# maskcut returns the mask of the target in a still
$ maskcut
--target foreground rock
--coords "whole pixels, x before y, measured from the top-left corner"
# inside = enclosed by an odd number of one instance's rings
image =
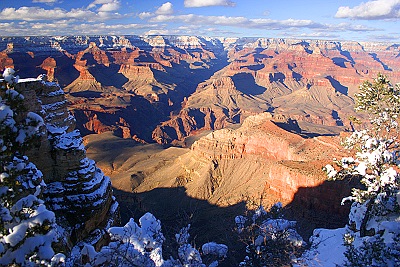
[[[34,148],[26,152],[30,160],[42,171],[47,187],[44,193],[47,208],[55,212],[58,224],[64,228],[64,234],[69,245],[73,245],[82,239],[94,244],[101,242],[105,229],[119,221],[118,204],[113,196],[110,179],[98,168],[93,160],[87,158],[85,149],[80,134],[75,128],[75,118],[67,111],[67,103],[63,91],[57,84],[34,79],[20,81],[15,87],[25,98],[25,106],[28,110],[40,114],[43,118],[46,126],[41,129],[40,138]]]

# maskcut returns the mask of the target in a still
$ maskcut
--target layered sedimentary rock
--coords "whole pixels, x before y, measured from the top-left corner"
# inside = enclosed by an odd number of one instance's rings
[[[57,66],[57,64],[54,58],[50,57],[47,57],[40,66],[42,69],[46,71],[47,79],[50,83],[51,82],[55,81],[55,69]]]
[[[121,190],[132,188],[137,197],[137,203],[145,209],[163,215],[168,216],[153,199],[163,199],[164,206],[179,210],[179,203],[173,203],[174,199],[168,196],[180,187],[189,198],[203,201],[222,208],[237,205],[244,202],[262,204],[266,207],[280,201],[287,209],[287,214],[301,222],[305,232],[310,231],[312,227],[329,227],[340,226],[346,222],[348,208],[340,205],[341,199],[349,194],[351,186],[347,183],[328,182],[326,173],[321,169],[335,157],[339,158],[344,155],[338,136],[320,136],[312,138],[305,138],[283,129],[277,125],[285,125],[289,129],[295,129],[298,125],[284,117],[267,113],[250,116],[245,119],[241,127],[234,129],[229,128],[213,131],[194,142],[189,149],[178,150],[173,147],[141,160],[124,158],[125,166],[123,162],[115,162],[114,166],[122,164],[114,175],[115,186]],[[197,211],[201,214],[208,211]]]
[[[317,186],[325,180],[325,175],[321,168],[335,156],[339,156],[341,152],[338,138],[323,136],[312,138],[304,138],[299,135],[287,131],[276,125],[278,122],[283,123],[282,118],[274,118],[271,113],[261,113],[261,114],[248,117],[238,129],[224,129],[212,132],[196,141],[191,147],[191,152],[180,158],[181,164],[185,166],[184,172],[174,172],[174,177],[186,177],[185,186],[191,196],[207,199],[213,203],[226,204],[234,198],[240,196],[241,192],[248,191],[255,196],[274,191],[276,198],[286,203],[290,202],[299,187],[308,187]],[[146,186],[162,183],[167,186],[172,180],[159,181],[155,182],[150,180],[139,187],[141,191]],[[289,173],[296,173],[296,180]],[[241,200],[236,198],[236,202]]]
[[[391,66],[399,65],[398,52],[398,47],[387,44],[377,44],[350,42],[316,41],[309,41],[274,39],[238,39],[229,41],[223,40],[230,64],[216,74],[207,81],[198,85],[196,92],[187,98],[180,113],[160,125],[153,133],[154,139],[161,143],[169,142],[196,133],[203,128],[196,127],[204,123],[193,124],[192,131],[187,131],[187,127],[182,127],[186,122],[194,120],[198,121],[195,116],[188,117],[187,113],[197,114],[207,110],[220,115],[215,117],[216,125],[211,125],[211,129],[221,129],[230,121],[240,122],[251,114],[267,111],[272,111],[276,114],[281,114],[296,120],[323,125],[349,127],[350,123],[347,118],[353,114],[353,96],[362,82],[373,78],[379,73],[384,73],[395,83],[399,81],[399,72]],[[210,129],[209,124],[204,130]],[[197,116],[201,121],[202,116]]]
[[[118,222],[118,204],[112,194],[112,189],[110,179],[102,173],[93,160],[88,159],[80,134],[75,128],[75,119],[68,111],[64,92],[57,84],[36,79],[21,80],[14,88],[25,96],[24,103],[28,110],[41,115],[45,123],[40,132],[40,139],[33,149],[27,152],[30,159],[43,173],[47,187],[44,193],[46,204],[49,209],[55,212],[58,223],[65,228],[64,234],[72,244],[90,237],[94,243],[100,240],[104,233],[100,230]]]
[[[348,117],[352,114],[353,96],[361,82],[374,78],[379,73],[386,74],[393,83],[400,82],[400,71],[399,46],[395,44],[339,41],[254,38],[212,38],[192,36],[86,36],[59,37],[5,37],[0,40],[0,68],[14,66],[22,77],[34,77],[46,71],[50,80],[58,81],[66,91],[71,110],[77,115],[77,126],[84,134],[112,131],[121,136],[138,138],[150,142],[184,144],[185,138],[204,130],[223,128],[232,123],[241,123],[247,116],[266,111],[309,123],[315,123],[319,125],[349,127]],[[122,106],[112,106],[122,99],[126,103]],[[150,119],[143,120],[144,114],[152,114]],[[144,112],[138,112],[138,102]]]

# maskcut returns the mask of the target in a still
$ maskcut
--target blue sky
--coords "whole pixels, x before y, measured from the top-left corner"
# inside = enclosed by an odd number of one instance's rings
[[[258,37],[370,41],[384,41],[396,43],[400,43],[400,0],[253,0],[113,0],[22,0],[12,1],[0,0],[0,36],[21,35],[118,35],[127,34],[144,35],[148,34],[201,35],[223,37]]]

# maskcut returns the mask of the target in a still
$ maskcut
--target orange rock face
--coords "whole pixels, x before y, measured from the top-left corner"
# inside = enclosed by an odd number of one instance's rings
[[[260,203],[267,207],[279,201],[287,208],[287,214],[305,225],[301,225],[304,231],[308,231],[315,227],[345,225],[349,209],[340,205],[341,199],[350,194],[350,184],[329,182],[323,168],[327,164],[332,163],[332,157],[340,158],[345,155],[340,143],[340,138],[336,136],[322,136],[311,138],[304,138],[298,135],[287,131],[277,125],[283,121],[282,117],[275,117],[270,113],[262,113],[246,118],[240,128],[215,130],[200,138],[191,145],[190,151],[184,154],[180,154],[178,158],[172,158],[168,164],[146,173],[144,181],[135,188],[135,193],[144,194],[158,188],[165,188],[184,187],[185,192],[190,198],[203,200],[213,205],[224,207],[231,206],[244,201]],[[149,202],[142,205],[153,205]],[[177,205],[172,203],[168,205]]]
[[[0,52],[0,67],[3,71],[6,68],[14,68],[14,66],[12,58],[9,58],[7,54],[8,53],[2,52]]]
[[[248,198],[263,199],[264,205],[268,206],[279,200],[285,205],[292,203],[298,208],[304,208],[304,214],[310,209],[329,214],[331,208],[342,214],[346,214],[347,208],[340,207],[340,198],[349,193],[350,187],[342,185],[338,186],[332,186],[331,190],[319,189],[326,181],[326,175],[322,170],[323,166],[331,162],[333,157],[340,157],[345,154],[340,144],[340,139],[333,137],[318,137],[310,139],[306,139],[286,131],[276,125],[271,114],[265,113],[248,117],[240,128],[233,130],[224,129],[213,132],[195,142],[191,148],[192,157],[200,161],[207,160],[217,166],[218,172],[211,172],[211,180],[219,179],[218,183],[214,185],[206,199],[225,205],[222,196],[228,201],[239,200],[238,196],[242,194],[248,194]],[[308,194],[303,192],[299,193],[300,188],[316,188]],[[188,182],[188,191],[194,194],[195,190]],[[312,199],[312,203],[302,203],[301,199],[309,201]],[[219,174],[219,178],[212,176]],[[311,209],[306,205],[312,205]]]
[[[47,71],[47,77],[48,81],[54,81],[55,74],[56,62],[54,58],[49,57],[47,58],[46,58],[40,66],[43,70]]]
[[[241,121],[249,115],[269,110],[277,114],[281,114],[296,120],[320,125],[350,127],[350,123],[347,118],[354,114],[352,97],[362,82],[376,77],[377,73],[383,73],[396,83],[399,79],[399,71],[392,66],[398,66],[400,60],[395,53],[399,52],[398,47],[383,45],[372,45],[368,43],[344,42],[283,40],[267,39],[260,39],[253,43],[249,43],[242,47],[235,45],[227,49],[229,58],[230,64],[203,83],[198,85],[195,93],[188,97],[183,108],[190,110],[193,115],[206,107],[216,114],[222,114],[214,121]],[[175,132],[174,136],[180,138],[202,129],[194,126],[191,133],[184,128],[177,121],[191,121],[197,119],[193,117],[188,118],[187,113],[182,112],[177,117],[173,117],[170,122],[164,122],[161,127],[168,129],[168,133]],[[161,134],[164,138],[163,130],[158,129],[153,134],[155,140],[166,140],[156,136]],[[226,122],[218,125],[211,125],[211,129],[219,129],[226,126]]]
[[[303,122],[346,129],[350,127],[349,116],[353,114],[353,96],[362,82],[374,78],[377,73],[384,73],[394,84],[400,81],[400,69],[399,46],[381,43],[342,42],[318,40],[302,40],[255,38],[205,38],[193,36],[104,36],[98,37],[79,36],[75,37],[33,37],[29,39],[5,38],[2,42],[3,51],[0,55],[0,68],[15,67],[22,78],[28,69],[27,77],[34,77],[44,70],[50,79],[60,82],[64,87],[72,104],[83,100],[91,104],[70,106],[79,113],[89,111],[99,114],[97,118],[106,129],[122,129],[118,123],[120,116],[113,116],[119,109],[127,122],[123,131],[150,141],[154,139],[161,143],[184,143],[185,138],[205,130],[220,129],[228,125],[240,123],[248,116],[267,111]],[[133,128],[130,117],[137,113],[130,102],[113,108],[110,103],[119,103],[122,96],[140,102],[144,98],[150,108],[142,114],[156,113],[150,123],[139,129]],[[77,121],[80,125],[94,129],[89,121],[94,117],[80,116],[85,121]],[[93,92],[97,92],[96,97],[91,97]],[[146,123],[144,118],[136,120]]]

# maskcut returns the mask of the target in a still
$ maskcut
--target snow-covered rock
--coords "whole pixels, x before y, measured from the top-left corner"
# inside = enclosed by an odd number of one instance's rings
[[[24,96],[25,105],[29,111],[28,118],[38,121],[37,129],[40,133],[40,137],[33,149],[26,151],[29,157],[43,173],[43,177],[47,185],[44,195],[47,206],[55,213],[58,223],[66,228],[67,238],[77,241],[85,239],[95,230],[101,226],[112,225],[119,215],[116,201],[113,197],[110,179],[97,167],[94,161],[87,158],[85,149],[79,131],[75,129],[75,118],[67,111],[67,103],[63,91],[58,84],[37,79],[18,82],[15,86],[15,90]],[[0,114],[6,114],[5,110]]]

